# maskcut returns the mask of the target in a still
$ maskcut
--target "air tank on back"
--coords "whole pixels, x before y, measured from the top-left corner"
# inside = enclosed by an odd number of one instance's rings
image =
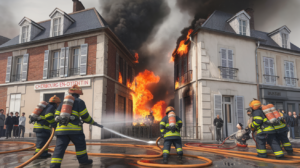
[[[175,128],[176,124],[176,114],[172,111],[168,113],[168,116],[169,126],[172,127],[174,126]]]
[[[41,101],[43,102],[40,102],[29,117],[30,119],[30,123],[32,123],[34,121],[39,120],[39,117],[44,108],[49,104],[45,101]]]
[[[73,104],[75,99],[72,95],[67,95],[64,99],[63,104],[61,109],[60,118],[61,116],[60,124],[63,125],[67,125],[69,121],[70,117],[72,113]]]
[[[267,118],[270,122],[271,124],[272,122],[272,124],[276,122],[276,118],[271,110],[271,108],[267,105],[262,105],[262,108],[263,112]]]
[[[281,115],[280,114],[275,108],[273,104],[268,104],[268,106],[276,118],[277,119],[281,120],[279,119],[281,119]]]

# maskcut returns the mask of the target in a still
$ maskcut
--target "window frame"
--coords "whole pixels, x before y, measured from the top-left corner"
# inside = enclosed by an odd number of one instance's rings
[[[243,19],[239,19],[239,34],[241,35],[245,35],[246,37],[247,33],[247,21]],[[241,23],[246,23],[244,25],[242,24],[241,26]],[[244,29],[242,28],[245,28],[245,31],[243,31]]]
[[[288,34],[284,33],[281,33],[282,43],[282,47],[284,48],[288,48]]]
[[[53,18],[52,33],[52,37],[54,37],[62,35],[61,31],[62,21],[62,17],[55,17],[57,18]],[[55,30],[55,25],[56,27],[55,21],[58,20],[58,23],[57,30]],[[56,35],[54,34],[57,33]]]
[[[264,77],[264,83],[270,85],[276,85],[277,81],[276,72],[276,66],[275,59],[272,57],[263,56],[262,58],[263,60],[263,65],[264,75],[270,75],[270,78],[268,83],[266,77]],[[271,60],[273,60],[273,74],[271,74],[270,68],[271,69],[270,65],[270,61],[269,60],[273,59]],[[270,74],[267,74],[265,64],[265,58],[268,59],[268,72]],[[275,78],[274,82],[272,82],[272,75]]]
[[[81,59],[81,50],[80,46],[75,46],[77,47],[72,47],[71,49],[71,53],[70,57],[68,61],[69,61],[69,72],[70,76],[76,76],[80,75],[80,71]],[[78,74],[73,74],[71,73],[71,69],[74,69],[74,64],[73,60],[74,62],[75,50],[78,49],[78,65],[77,70],[78,68]]]
[[[296,87],[297,84],[296,80],[293,86],[292,82],[293,83],[291,78],[296,78],[295,77],[295,65],[293,61],[284,61],[284,76],[286,77],[284,77],[286,86],[292,87]],[[287,62],[289,64],[288,75],[287,77],[287,73],[286,75],[287,72],[286,68],[287,64],[286,66]],[[293,66],[293,73],[290,72],[292,72],[290,66],[291,68],[291,63]],[[290,80],[290,84],[287,83],[287,80]],[[285,79],[286,78],[290,78],[291,79]]]
[[[22,35],[21,39],[21,43],[24,43],[29,41],[29,25],[25,25],[27,26],[22,26],[22,32],[21,37]],[[25,29],[25,34],[24,32]]]
[[[221,48],[219,49],[220,55],[220,67],[224,68],[222,67],[231,68],[232,70],[233,71],[238,69],[236,67],[235,69],[234,62],[234,50],[232,49],[225,48]],[[231,76],[229,71],[229,75],[225,75],[224,77],[224,73],[222,76],[221,74],[221,79],[232,80],[236,80],[237,76],[237,71],[236,73],[235,71],[236,75],[235,77],[233,72],[232,76]],[[222,54],[222,50],[225,50],[225,55],[226,59],[223,59]],[[229,57],[229,51],[231,51],[232,55],[232,59],[230,60]],[[223,60],[227,61],[226,62],[226,66],[223,66]],[[232,67],[229,66],[230,61],[231,61]],[[226,69],[220,69],[220,71],[224,70]],[[226,72],[225,74],[227,74]]]
[[[62,51],[58,50],[55,50],[50,53],[51,54],[50,61],[50,68],[48,68],[49,75],[47,76],[50,78],[55,78],[59,77],[60,65],[60,58],[61,54],[60,52]],[[51,75],[51,71],[54,71],[53,67],[54,65],[54,54],[57,53],[58,51],[58,60],[57,69],[56,69],[58,72],[58,76],[56,77],[52,77]]]
[[[20,82],[22,79],[23,61],[23,55],[19,55],[21,56],[17,56],[13,57],[12,73],[11,74],[11,82]],[[17,70],[17,60],[20,59],[21,57],[20,69],[20,73],[17,75],[20,75],[19,80],[14,80],[16,79],[12,77],[18,74],[16,74]]]

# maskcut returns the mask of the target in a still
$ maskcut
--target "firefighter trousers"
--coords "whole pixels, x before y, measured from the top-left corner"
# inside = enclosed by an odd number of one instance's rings
[[[65,151],[66,150],[68,146],[70,141],[72,141],[75,146],[76,154],[79,163],[84,163],[88,162],[88,158],[86,148],[85,134],[70,134],[68,135],[57,135],[56,146],[54,151],[53,156],[51,160],[50,168],[60,168],[61,164]]]
[[[36,135],[37,136],[36,143],[36,149],[34,154],[35,154],[41,150],[46,143],[50,137],[50,133],[47,132],[46,134],[46,132],[40,133],[37,132]],[[48,154],[48,146],[40,156],[41,157],[46,157]]]
[[[182,146],[181,138],[179,139],[165,139],[164,141],[163,154],[163,158],[167,158],[169,156],[171,145],[173,144],[175,147],[178,155],[181,156],[183,155]]]
[[[291,144],[287,136],[287,132],[282,132],[280,133],[276,133],[276,137],[281,143],[281,147],[283,146],[285,150],[289,153],[293,153],[293,149]]]
[[[270,145],[274,153],[277,158],[282,157],[284,156],[283,152],[280,147],[280,144],[277,138],[276,139],[276,134],[268,134],[260,133],[262,134],[258,134],[256,138],[257,146],[256,145],[258,156],[259,157],[261,157],[266,158],[267,156],[266,146],[266,142]]]

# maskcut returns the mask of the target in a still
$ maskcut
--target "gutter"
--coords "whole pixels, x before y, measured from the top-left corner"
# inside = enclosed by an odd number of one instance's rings
[[[257,99],[260,100],[259,87],[259,77],[258,62],[258,58],[257,51],[260,45],[260,41],[257,41],[256,45],[257,44],[255,51],[255,55],[256,67],[256,76],[257,90]]]

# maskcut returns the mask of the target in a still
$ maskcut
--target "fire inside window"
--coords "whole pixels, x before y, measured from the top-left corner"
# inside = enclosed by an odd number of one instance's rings
[[[246,35],[246,21],[244,20],[239,20],[239,27],[240,35]]]
[[[61,18],[55,18],[53,21],[53,36],[56,36],[61,35],[61,30],[60,32],[61,28]]]
[[[28,42],[28,32],[29,26],[23,26],[22,29],[22,43],[27,42]]]

